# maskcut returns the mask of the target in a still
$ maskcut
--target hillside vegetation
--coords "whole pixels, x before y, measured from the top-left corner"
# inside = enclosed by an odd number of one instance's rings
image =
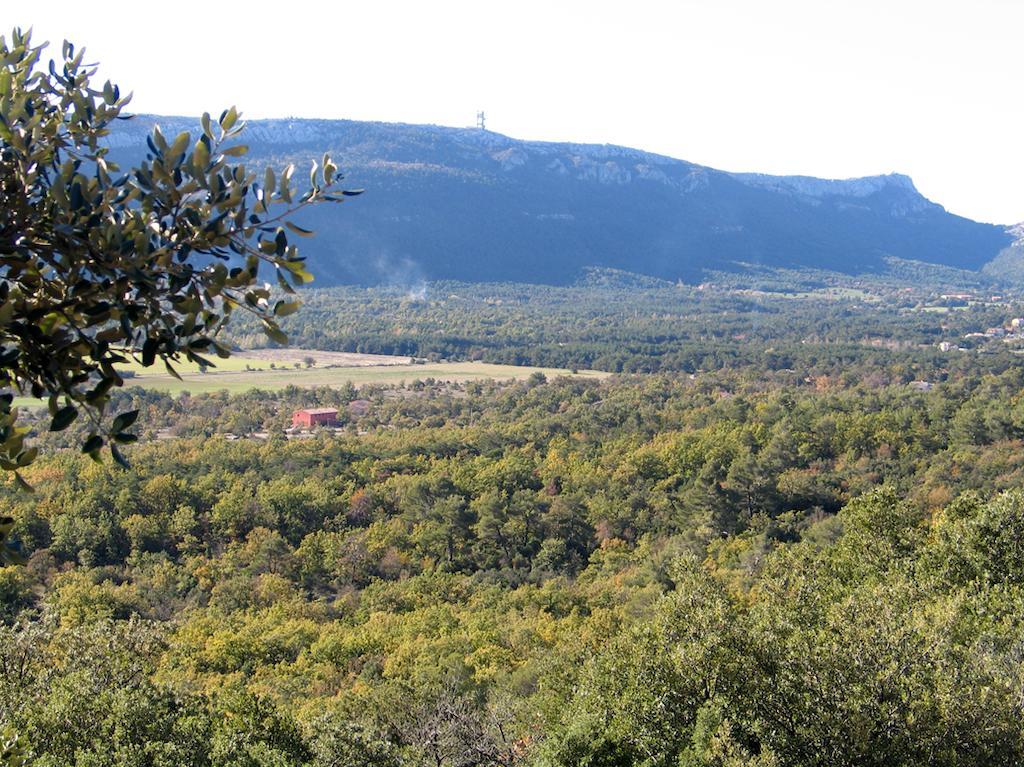
[[[135,447],[130,471],[52,450],[26,473],[38,496],[5,495],[31,559],[26,567],[0,570],[5,626],[0,647],[0,720],[16,728],[44,765],[605,765],[1016,764],[1024,755],[1021,703],[1023,496],[1021,372],[957,375],[929,390],[865,382],[873,367],[862,366],[850,382],[774,383],[752,370],[699,376],[450,384],[173,398],[135,389],[122,404],[141,407],[140,423],[171,428],[171,438]],[[359,396],[371,406],[345,416],[342,431],[303,440],[223,440],[216,432],[280,428],[298,405],[344,403]]]

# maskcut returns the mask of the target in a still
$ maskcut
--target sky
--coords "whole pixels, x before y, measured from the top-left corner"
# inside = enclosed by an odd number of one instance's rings
[[[626,145],[725,170],[842,178],[896,172],[911,175],[921,193],[955,213],[981,221],[1006,224],[1024,221],[1024,54],[1019,43],[1024,25],[1024,0],[619,0],[515,0],[382,0],[256,3],[181,0],[172,4],[49,1],[6,8],[4,26],[33,26],[35,41],[50,40],[57,55],[63,38],[86,47],[102,76],[135,93],[132,111],[193,116],[237,105],[247,117],[320,117],[469,126],[484,109],[489,129],[517,138]]]

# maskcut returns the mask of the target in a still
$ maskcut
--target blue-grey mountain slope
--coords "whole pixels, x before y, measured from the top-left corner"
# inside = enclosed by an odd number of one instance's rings
[[[282,119],[250,121],[243,137],[254,164],[304,163],[328,150],[346,173],[346,186],[368,190],[343,206],[324,206],[305,215],[301,222],[317,230],[317,237],[302,243],[319,284],[402,282],[424,279],[570,284],[588,267],[609,267],[670,280],[699,281],[706,270],[738,271],[746,266],[823,269],[853,274],[885,271],[888,258],[907,259],[978,271],[1014,240],[1006,229],[953,215],[921,196],[906,176],[892,175],[839,181],[724,172],[667,157],[615,146],[521,141],[483,130],[348,121]],[[145,136],[156,122],[167,135],[197,128],[197,121],[183,118],[140,116],[121,125],[111,139],[116,158],[137,163],[145,154]]]

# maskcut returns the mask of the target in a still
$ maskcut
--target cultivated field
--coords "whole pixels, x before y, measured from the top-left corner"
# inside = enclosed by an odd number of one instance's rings
[[[292,385],[304,387],[374,384],[397,384],[430,378],[451,382],[490,379],[524,379],[539,371],[550,377],[573,374],[565,369],[503,365],[478,362],[462,362],[417,364],[407,357],[329,352],[300,349],[243,351],[227,359],[214,359],[216,367],[201,373],[197,366],[185,363],[174,366],[182,380],[175,379],[159,364],[146,368],[133,363],[123,367],[133,375],[125,380],[125,386],[136,386],[173,393],[188,392],[195,394],[225,390],[234,393],[255,389],[277,390]],[[40,401],[20,396],[14,401],[17,407],[38,407]],[[584,370],[574,374],[583,377],[606,377],[606,372]]]

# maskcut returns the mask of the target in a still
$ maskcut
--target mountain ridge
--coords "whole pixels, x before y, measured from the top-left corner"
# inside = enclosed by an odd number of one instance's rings
[[[729,172],[642,150],[614,145],[519,140],[483,129],[344,120],[281,118],[249,121],[242,138],[255,165],[308,161],[328,150],[342,166],[349,184],[369,191],[350,205],[305,213],[301,220],[321,235],[303,247],[322,283],[371,283],[426,279],[569,283],[590,267],[621,269],[662,279],[696,281],[708,270],[742,271],[741,263],[788,268],[817,268],[850,273],[885,271],[887,258],[915,260],[978,271],[1014,241],[1006,229],[956,216],[920,194],[908,176],[895,174],[839,179]],[[145,152],[145,136],[157,123],[166,134],[198,131],[197,119],[140,114],[117,127],[108,140],[117,158],[138,162]]]

